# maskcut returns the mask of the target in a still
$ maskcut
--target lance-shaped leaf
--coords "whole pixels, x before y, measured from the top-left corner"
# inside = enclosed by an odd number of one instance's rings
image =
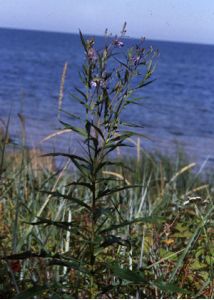
[[[124,179],[118,179],[117,177],[113,176],[109,176],[107,177],[100,177],[98,178],[97,183],[101,183],[106,181],[107,182],[113,181],[116,182],[120,183],[124,183]]]
[[[124,107],[130,104],[132,104],[140,106],[144,106],[144,104],[143,103],[135,102],[137,101],[127,100],[124,105]]]
[[[97,166],[97,167],[95,171],[96,173],[100,170],[105,167],[111,166],[120,167],[124,169],[129,170],[131,173],[132,171],[132,169],[126,165],[124,164],[126,163],[114,161],[105,161],[101,163]]]
[[[28,258],[37,257],[50,257],[50,255],[43,249],[39,252],[41,253],[35,253],[31,251],[27,251],[15,254],[13,254],[5,256],[0,257],[0,259],[13,260],[23,260]]]
[[[78,228],[76,222],[56,221],[51,220],[44,218],[38,217],[36,217],[40,220],[36,222],[25,222],[23,223],[34,225],[42,225],[42,224],[47,226],[51,226],[52,225],[66,230],[70,230],[72,228]]]
[[[146,280],[142,272],[138,271],[130,270],[126,268],[121,268],[117,263],[113,263],[115,264],[110,265],[110,268],[112,272],[115,276],[120,278],[120,279],[129,281],[136,284],[141,284],[145,282]]]
[[[164,280],[160,279],[157,280],[152,283],[161,290],[168,293],[178,293],[187,294],[191,294],[190,292],[185,289],[181,288],[176,285],[172,283],[166,282]]]
[[[120,143],[122,143],[127,139],[133,136],[133,133],[130,131],[124,131],[119,133],[117,133],[119,134],[115,137],[108,140],[105,146],[106,149],[109,148],[117,146],[119,147],[120,145]]]
[[[81,120],[81,117],[71,113],[62,109],[61,108],[61,112],[62,112],[67,115],[72,119]]]
[[[73,160],[78,160],[89,164],[89,162],[87,160],[80,156],[78,156],[74,154],[62,153],[55,152],[51,153],[48,153],[41,156],[45,156],[43,157],[48,156],[62,156],[70,158],[73,162]]]
[[[95,126],[92,122],[91,125],[95,130],[102,138],[104,141],[105,139],[105,138],[103,134],[103,133],[100,128],[99,129],[96,125]]]
[[[116,230],[116,229],[120,228],[137,223],[149,223],[154,224],[161,223],[165,221],[165,219],[159,216],[147,216],[149,217],[137,218],[133,220],[129,221],[128,220],[123,222],[119,224],[114,224],[105,229],[101,230],[100,233],[103,233],[108,232],[112,230]]]
[[[108,147],[108,145],[114,144],[116,142],[124,141],[125,139],[131,136],[131,133],[126,132],[126,133],[117,132],[117,135],[112,137],[113,138],[108,139],[106,143],[107,143],[107,146],[106,147]]]
[[[143,105],[145,104],[141,103],[140,102],[145,99],[145,97],[141,96],[143,97],[133,97],[135,98],[131,97],[128,97],[126,101],[124,106],[126,106],[130,104],[135,104],[144,106]]]
[[[139,82],[139,86],[138,84],[136,88],[135,86],[135,89],[138,89],[146,86],[154,82],[155,80],[155,79],[148,81],[147,81],[144,79],[140,84]]]
[[[153,140],[152,139],[145,135],[141,133],[133,131],[121,131],[122,134],[125,134],[131,136],[136,136],[143,137],[149,140]]]
[[[89,108],[88,104],[79,97],[76,95],[70,92],[69,94],[71,98],[75,100],[81,104],[82,105],[86,107],[87,108]]]
[[[87,144],[88,148],[93,151],[95,152],[95,156],[96,158],[99,152],[100,152],[101,148],[98,147],[99,143],[98,139],[93,137],[88,137],[90,138],[85,139],[84,144]],[[90,152],[90,157],[92,161],[91,152],[90,150]]]
[[[123,66],[128,70],[131,72],[132,72],[131,68],[125,63],[115,57],[114,58],[119,64]]]
[[[118,143],[122,143],[123,142],[128,138],[130,137],[130,134],[123,134],[119,133],[117,136],[106,141],[105,149],[106,148],[108,148]]]
[[[83,201],[68,194],[69,195],[61,194],[60,192],[56,191],[55,192],[49,191],[41,191],[42,193],[46,193],[55,197],[61,197],[65,199],[67,199],[83,207],[89,209],[87,210],[91,211],[91,209],[89,205],[88,205]]]
[[[129,252],[131,248],[131,244],[129,240],[125,239],[123,239],[120,237],[112,235],[107,235],[109,236],[105,236],[103,243],[99,246],[105,248],[107,247],[115,244],[117,244],[122,246],[126,246],[128,249]]]
[[[85,100],[86,103],[88,100],[87,96],[84,92],[79,89],[80,88],[75,87],[75,89]]]
[[[87,50],[87,48],[85,40],[81,31],[82,30],[79,30],[79,34],[80,36],[81,42],[85,50],[86,52]]]
[[[86,131],[82,128],[81,128],[74,126],[71,125],[62,121],[59,122],[67,129],[70,129],[84,137],[87,137],[87,135]]]
[[[135,145],[125,143],[121,141],[120,142],[113,144],[109,145],[109,144],[105,146],[104,150],[105,149],[109,149],[105,152],[105,156],[106,156],[110,153],[116,149],[117,149],[121,147],[126,147],[133,148],[134,146]]]
[[[79,262],[76,260],[71,259],[67,260],[57,259],[51,259],[48,263],[48,265],[52,265],[65,266],[72,269],[78,270],[80,272],[87,274],[89,274],[89,271],[85,268],[82,266],[81,262]]]
[[[144,128],[144,126],[139,124],[132,123],[124,122],[121,121],[120,124],[127,127],[142,128]]]
[[[123,191],[124,190],[126,190],[134,188],[141,187],[142,189],[142,185],[126,185],[128,186],[116,187],[118,188],[107,189],[103,191],[100,191],[98,194],[96,199],[102,198],[102,197],[111,195],[112,194]]]
[[[127,83],[129,79],[130,74],[128,70],[129,69],[126,69],[124,77],[124,83]]]
[[[61,156],[69,158],[77,168],[83,175],[87,176],[87,174],[86,170],[90,169],[91,167],[91,163],[87,160],[80,156],[72,154],[64,153],[52,152],[54,153],[49,153],[42,155],[43,157],[48,156]],[[78,162],[83,162],[86,164],[81,164]]]
[[[66,187],[71,186],[82,186],[86,187],[91,190],[93,189],[93,187],[90,183],[84,182],[80,182],[76,181],[78,182],[72,182],[66,185]]]
[[[51,265],[57,265],[66,266],[80,271],[81,272],[88,273],[88,271],[84,268],[82,267],[82,263],[71,257],[67,258],[68,259],[63,259],[61,254],[57,253],[53,255],[49,254],[49,253],[42,249],[40,253],[35,253],[31,251],[26,251],[21,253],[9,255],[9,256],[0,257],[0,259],[13,260],[23,260],[25,259],[38,257],[39,258],[47,258],[48,260],[48,264]]]

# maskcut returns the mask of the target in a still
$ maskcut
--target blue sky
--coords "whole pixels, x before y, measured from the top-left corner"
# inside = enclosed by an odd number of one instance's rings
[[[28,29],[35,29],[52,31],[71,32],[77,32],[79,28],[85,33],[103,34],[106,27],[114,34],[119,32],[125,20],[128,24],[128,35],[135,37],[144,36],[149,39],[192,42],[214,44],[214,0],[0,0],[0,27]]]

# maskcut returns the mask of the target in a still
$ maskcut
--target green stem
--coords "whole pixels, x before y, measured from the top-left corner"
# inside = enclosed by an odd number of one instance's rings
[[[92,183],[93,187],[92,192],[92,208],[91,227],[91,236],[90,259],[91,270],[90,285],[90,296],[93,300],[95,298],[95,294],[94,279],[94,274],[95,260],[94,251],[95,233],[95,218],[96,200],[96,182],[94,178]]]

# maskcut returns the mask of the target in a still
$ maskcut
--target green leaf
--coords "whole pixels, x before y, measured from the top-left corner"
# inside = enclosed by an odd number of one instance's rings
[[[173,261],[177,261],[177,256],[178,256],[176,252],[170,251],[167,249],[168,250],[161,248],[160,249],[160,256],[162,260],[165,260],[166,259],[170,261],[172,260]]]
[[[211,265],[212,263],[214,266],[214,252],[212,252],[212,254],[210,256],[208,255],[205,257],[207,264]]]
[[[180,238],[187,238],[192,236],[192,233],[189,231],[185,231],[187,232],[182,232],[176,233],[171,235],[171,237]]]
[[[139,124],[124,122],[120,122],[121,125],[129,127],[140,128],[144,128],[144,126]]]
[[[80,120],[81,119],[80,116],[75,115],[69,112],[62,109],[61,108],[61,112],[65,113],[67,115],[71,118],[73,119]]]
[[[147,223],[156,224],[161,222],[161,223],[165,221],[165,219],[161,217],[157,216],[147,216],[149,217],[137,218],[133,220],[129,221],[128,220],[122,223],[118,224],[111,225],[111,226],[99,232],[102,233],[106,232],[120,228],[136,223]]]
[[[91,125],[98,133],[102,138],[104,141],[105,139],[105,138],[102,131],[101,130],[101,129],[96,126],[92,123],[91,124]]]
[[[18,298],[19,299],[32,299],[37,296],[42,296],[43,293],[48,290],[47,286],[34,286],[36,287],[32,287],[18,294],[14,297],[14,299]],[[39,297],[42,298],[44,297]]]
[[[110,265],[110,269],[112,270],[113,274],[123,280],[125,280],[138,284],[145,282],[145,278],[142,273],[143,272],[130,270],[129,269],[121,268],[120,267],[117,263],[113,263],[115,264]]]
[[[72,154],[62,153],[49,153],[42,155],[43,157],[48,156],[59,156],[68,157],[82,174],[87,177],[88,173],[87,175],[88,168],[89,170],[91,167],[91,163],[85,159],[83,157]],[[84,162],[86,164],[80,164],[78,161]]]
[[[106,147],[108,147],[108,145],[114,144],[115,142],[119,142],[123,141],[127,138],[130,137],[130,134],[122,134],[120,133],[116,136],[112,137],[112,138],[107,140],[107,145]]]
[[[207,264],[202,263],[197,260],[195,260],[194,263],[193,262],[190,266],[190,269],[195,270],[205,269],[206,271],[207,267]]]
[[[71,97],[72,98],[78,102],[82,105],[86,107],[87,108],[89,108],[88,104],[79,97],[76,95],[72,93],[69,93],[69,94]]]
[[[118,244],[119,245],[128,247],[128,251],[132,250],[131,249],[131,244],[129,240],[125,239],[123,239],[120,237],[112,235],[108,235],[107,237],[106,235],[102,244],[99,246],[105,248],[114,244]]]
[[[129,136],[129,137],[133,136],[137,136],[146,138],[146,139],[150,140],[152,139],[147,136],[141,133],[140,133],[133,131],[121,131],[122,134],[125,134]]]
[[[135,147],[134,145],[121,142],[117,142],[119,143],[115,143],[114,145],[106,145],[104,149],[108,149],[108,151],[106,151],[105,156],[106,156],[110,153],[116,149],[119,149],[121,147],[127,147],[131,148]]]
[[[77,204],[88,209],[90,212],[91,210],[90,206],[86,204],[86,203],[79,199],[74,197],[73,196],[68,194],[69,195],[61,194],[60,192],[56,191],[55,192],[49,191],[42,191],[40,192],[46,193],[55,197],[62,197],[62,198],[70,200],[76,204]]]
[[[115,57],[114,58],[118,63],[122,65],[128,70],[131,72],[132,72],[131,68],[126,64],[120,60]]]
[[[84,182],[72,182],[68,184],[67,183],[66,187],[71,186],[82,186],[86,187],[91,190],[93,189],[93,187],[90,183]]]
[[[116,166],[121,167],[130,171],[130,172],[132,171],[129,167],[125,166],[123,162],[118,162],[106,161],[101,162],[103,163],[99,163],[95,170],[95,173],[99,173],[98,172],[105,167],[110,166]]]
[[[181,223],[179,223],[175,225],[177,226],[174,228],[180,232],[184,232],[189,230],[188,226],[185,225]]]
[[[88,99],[86,94],[78,88],[76,87],[75,86],[75,90],[84,98],[86,103],[88,102]]]
[[[67,230],[69,230],[70,232],[71,228],[76,228],[74,227],[78,228],[76,222],[56,221],[50,220],[45,218],[37,217],[40,221],[34,222],[25,222],[23,223],[34,225],[40,225],[45,224],[47,226],[51,226],[51,225]]]
[[[82,128],[81,128],[74,126],[71,125],[62,121],[58,121],[66,128],[64,129],[70,129],[84,137],[87,137],[87,135],[86,131]]]
[[[140,97],[138,97],[132,98],[134,97],[128,98],[128,100],[127,101],[131,103],[134,102],[138,102],[143,100],[144,99],[146,98],[143,96]]]
[[[203,223],[200,223],[196,228],[192,236],[189,240],[186,247],[181,255],[178,260],[174,269],[171,273],[169,280],[169,282],[172,282],[174,279],[178,271],[182,268],[183,262],[186,256],[192,247],[199,237],[202,229],[206,224],[209,220],[209,216],[213,213],[214,209],[214,206],[211,206],[206,215],[203,219]]]
[[[79,271],[80,272],[87,274],[90,272],[85,268],[82,266],[81,262],[69,258],[69,260],[55,259],[51,259],[48,263],[48,265],[53,265],[66,266],[66,267],[74,269]]]
[[[129,73],[128,69],[126,69],[124,77],[124,83],[127,83],[129,79]]]
[[[120,187],[108,189],[99,192],[97,197],[96,199],[102,198],[102,197],[111,195],[112,194],[123,191],[124,190],[140,187],[142,187],[142,185],[128,185],[126,186]]]
[[[79,34],[80,36],[81,42],[86,52],[87,52],[87,48],[85,40],[82,34],[81,30],[79,30]]]
[[[137,102],[129,100],[127,100],[124,106],[128,106],[126,105],[132,104],[140,106],[144,106],[144,104],[142,103]]]
[[[49,256],[47,252],[46,251],[42,249],[40,253],[38,253],[40,254],[29,251],[27,251],[19,253],[6,256],[0,257],[0,259],[13,260],[21,260],[34,257],[47,257]]]
[[[188,293],[190,292],[185,289],[179,287],[172,283],[168,283],[161,279],[159,279],[153,282],[153,284],[161,290],[165,292],[172,293],[179,293],[190,294]]]
[[[144,79],[135,89],[138,89],[146,86],[154,82],[156,79],[154,79],[152,80],[146,82]]]
[[[86,163],[90,163],[87,160],[80,156],[79,156],[72,154],[57,152],[52,152],[54,153],[49,153],[42,155],[42,157],[49,156],[62,156],[70,158],[73,162],[74,158],[75,160],[79,160],[84,162]]]

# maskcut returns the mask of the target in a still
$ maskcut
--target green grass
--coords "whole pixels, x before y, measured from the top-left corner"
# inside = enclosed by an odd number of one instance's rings
[[[213,298],[213,265],[214,261],[213,226],[213,204],[212,183],[206,182],[194,170],[194,165],[187,162],[179,153],[176,159],[171,159],[158,154],[150,155],[141,150],[137,158],[122,158],[126,165],[131,168],[133,172],[122,173],[120,168],[109,168],[102,172],[104,176],[110,175],[120,180],[126,180],[127,184],[138,184],[143,186],[135,189],[125,190],[112,196],[112,203],[117,206],[118,214],[113,216],[112,220],[106,222],[106,228],[112,227],[112,239],[100,254],[97,248],[98,265],[106,270],[102,277],[94,275],[96,281],[95,290],[96,297],[126,298],[135,297],[141,298],[150,297]],[[10,298],[18,295],[25,298],[34,295],[47,298],[60,297],[90,297],[87,265],[84,261],[87,254],[85,247],[85,237],[74,233],[78,231],[78,226],[85,226],[84,233],[89,229],[90,224],[86,211],[67,199],[55,194],[51,195],[41,191],[51,191],[69,195],[69,183],[77,178],[77,173],[68,171],[66,167],[56,174],[51,170],[35,171],[27,151],[17,154],[19,158],[15,164],[10,152],[6,151],[4,155],[5,164],[0,187],[1,191],[1,256],[7,256],[18,253],[23,254],[18,271],[14,266],[14,260],[6,259],[1,260],[0,274],[1,272],[0,294],[2,298]],[[37,216],[56,222],[73,222],[70,231],[65,231],[60,227],[45,223]],[[76,198],[84,199],[85,203],[89,203],[89,195],[84,188],[79,187],[74,190]],[[50,256],[53,255],[56,263],[58,259],[56,253],[62,255],[66,263],[62,266],[50,261]],[[197,196],[199,200],[187,202],[187,196]],[[117,226],[122,220],[130,223],[127,227]],[[35,253],[42,257],[33,257]],[[112,213],[106,209],[105,214]],[[38,225],[29,224],[38,222]],[[120,263],[115,265],[115,260]]]
[[[80,37],[84,51],[85,58],[80,75],[82,88],[75,88],[76,94],[70,96],[81,104],[82,116],[77,116],[62,110],[64,86],[67,65],[65,65],[61,82],[58,118],[64,112],[67,116],[67,123],[60,121],[66,131],[78,136],[82,152],[47,153],[43,157],[37,149],[34,154],[25,147],[25,137],[24,118],[19,116],[22,125],[23,145],[22,149],[14,153],[8,150],[11,142],[8,135],[9,119],[2,134],[0,146],[0,214],[1,218],[0,245],[1,264],[0,269],[0,298],[171,298],[213,298],[213,265],[214,261],[213,226],[214,207],[213,202],[213,176],[202,176],[202,169],[195,171],[195,162],[188,162],[180,151],[173,159],[159,154],[151,155],[142,150],[140,146],[140,139],[134,140],[136,136],[143,136],[134,130],[141,125],[127,123],[121,120],[121,112],[129,105],[139,104],[138,92],[153,82],[153,74],[158,53],[151,47],[147,49],[142,45],[143,41],[133,48],[122,50],[122,39],[126,32],[125,23],[120,37],[112,40],[101,49],[97,49],[94,39],[86,40],[80,31]],[[110,155],[131,144],[136,145],[136,154],[131,157]],[[55,157],[63,157],[65,164],[61,171],[54,168]],[[74,125],[73,119],[78,119],[79,128]],[[46,140],[55,136],[51,134]]]

